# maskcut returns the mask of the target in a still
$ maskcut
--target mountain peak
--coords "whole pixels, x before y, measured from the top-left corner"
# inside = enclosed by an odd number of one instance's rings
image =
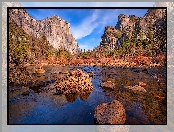
[[[16,9],[10,9],[9,15],[10,17],[10,21],[12,21],[12,20],[19,26],[27,33],[30,35],[33,35],[38,38],[42,36],[43,35],[47,37],[47,39],[49,42],[54,48],[58,49],[61,47],[62,47],[68,50],[73,54],[73,53],[77,53],[79,49],[78,48],[78,44],[72,34],[70,30],[70,24],[66,21],[59,17],[60,16],[54,15],[52,16],[42,20],[36,20],[29,15],[24,9],[14,10]]]

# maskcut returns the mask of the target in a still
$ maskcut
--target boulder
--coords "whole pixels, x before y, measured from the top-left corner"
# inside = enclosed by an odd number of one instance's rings
[[[103,82],[99,85],[103,88],[105,88],[114,89],[115,85],[116,84],[111,81],[105,81],[107,82]]]
[[[43,67],[41,66],[34,66],[33,71],[33,73],[41,74],[45,73],[45,71]]]
[[[57,93],[61,94],[65,93],[63,94],[72,94],[84,92],[88,92],[92,90],[93,90],[93,86],[90,78],[88,74],[85,73],[78,69],[78,70],[73,71],[68,73],[63,79],[62,77],[62,81],[57,80],[57,84],[55,85]]]
[[[138,85],[143,87],[147,86],[147,84],[143,82],[139,82],[139,84]]]
[[[30,92],[29,90],[26,91],[21,94],[21,95],[25,96],[29,96]]]
[[[146,93],[147,92],[145,88],[141,86],[137,85],[133,86],[126,86],[126,88],[132,90],[134,92],[141,92]]]
[[[14,84],[26,86],[29,81],[33,80],[33,78],[27,70],[26,68],[21,65],[17,66],[9,65],[9,82],[10,84]]]
[[[107,103],[103,103],[99,105],[96,107],[94,115],[95,123],[100,124],[124,124],[126,119],[126,115],[125,110],[123,106],[119,101],[115,100],[111,101],[113,102]]]

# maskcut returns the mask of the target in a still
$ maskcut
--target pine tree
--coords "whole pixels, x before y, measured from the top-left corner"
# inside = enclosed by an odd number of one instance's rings
[[[148,45],[147,43],[145,50],[146,48],[146,54],[149,56],[153,56],[154,45],[154,41],[153,28],[152,24],[149,24],[148,34],[147,39],[148,37]]]
[[[136,31],[134,30],[132,31],[132,35],[131,39],[132,43],[134,43],[136,46],[137,40]]]
[[[152,24],[149,25],[148,36],[149,42],[152,44],[154,40],[153,31],[152,27],[153,29]]]
[[[128,57],[131,52],[132,45],[131,40],[131,35],[129,31],[126,42],[126,51],[128,55]]]
[[[125,60],[126,53],[127,51],[126,47],[127,49],[126,45],[127,46],[123,35],[122,37],[122,41],[121,50],[120,48],[122,55],[123,55]]]
[[[143,30],[141,25],[140,25],[138,30],[139,34],[139,39],[138,46],[141,47],[142,46],[143,38]]]

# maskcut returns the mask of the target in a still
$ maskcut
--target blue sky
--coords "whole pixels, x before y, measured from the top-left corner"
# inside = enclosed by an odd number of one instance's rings
[[[78,43],[80,48],[88,50],[88,49],[92,49],[100,44],[101,35],[105,32],[104,31],[105,26],[115,26],[118,20],[118,15],[122,14],[129,15],[135,15],[139,17],[142,17],[147,11],[147,9],[27,9],[27,11],[33,18],[37,20],[41,20],[54,15],[57,15],[70,23],[71,31]],[[38,2],[21,2],[22,6],[27,7],[33,7],[31,6],[37,7],[44,6],[49,7],[53,7],[60,6],[58,7],[79,6],[86,6],[90,7],[93,6],[97,6],[101,7],[105,5],[105,7],[108,6],[119,6],[124,7],[128,6],[130,7],[134,6],[141,6],[152,7],[154,3],[152,2],[139,2],[131,3],[132,6],[130,6],[130,3],[131,2],[114,2],[116,3],[111,2],[107,4],[103,2],[97,3],[99,2],[90,2],[86,4],[81,4],[77,2],[66,3],[58,2],[53,2],[49,3],[43,2],[42,4]]]

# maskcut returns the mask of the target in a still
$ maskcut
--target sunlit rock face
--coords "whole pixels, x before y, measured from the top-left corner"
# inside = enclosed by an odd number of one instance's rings
[[[160,35],[162,34],[161,32],[162,30],[166,30],[166,9],[149,9],[146,14],[142,17],[138,17],[134,15],[131,15],[127,16],[124,14],[120,14],[118,17],[118,22],[117,22],[115,27],[110,26],[106,26],[104,32],[104,33],[101,37],[101,39],[100,46],[104,46],[103,45],[109,49],[110,50],[118,49],[121,45],[123,43],[121,38],[124,38],[124,40],[130,36],[131,38],[133,34],[137,39],[145,39],[148,38],[149,28],[151,26],[152,26],[154,39],[157,44],[158,42],[158,45],[165,45],[166,48],[166,37]],[[165,43],[165,44],[161,44],[162,42]]]
[[[25,31],[25,32],[38,38],[44,35],[47,37],[47,40],[54,48],[59,49],[60,47],[64,48],[68,50],[73,54],[78,52],[79,48],[77,41],[75,39],[72,34],[70,30],[70,23],[60,18],[59,16],[55,15],[48,18],[48,17],[43,20],[36,20],[29,15],[25,9],[10,9],[9,12],[10,21],[12,21],[12,20]]]

